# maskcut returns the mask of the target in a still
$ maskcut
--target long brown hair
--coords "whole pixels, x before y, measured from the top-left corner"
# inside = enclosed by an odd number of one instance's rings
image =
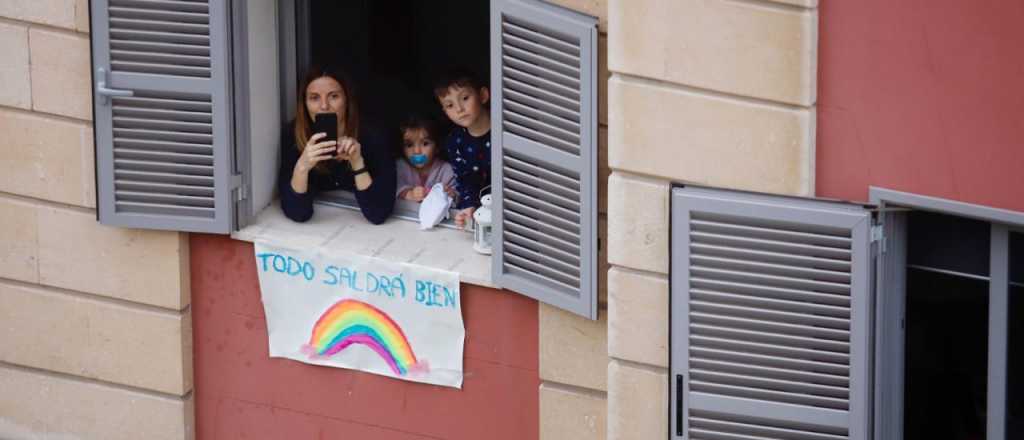
[[[329,77],[339,83],[345,96],[345,119],[343,123],[344,132],[338,135],[358,138],[359,132],[359,116],[357,103],[351,83],[342,71],[330,67],[312,66],[299,85],[296,95],[296,116],[294,126],[294,136],[297,148],[300,154],[304,151],[305,146],[312,134],[312,122],[306,106],[306,92],[310,83],[322,77]],[[322,172],[327,172],[327,165],[324,161],[317,164],[316,169]]]

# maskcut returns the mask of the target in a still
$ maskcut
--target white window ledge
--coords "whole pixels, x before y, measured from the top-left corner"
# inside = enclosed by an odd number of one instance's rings
[[[421,231],[415,222],[394,218],[378,226],[368,223],[359,211],[317,204],[313,218],[304,223],[296,223],[283,215],[277,200],[261,212],[250,225],[231,234],[234,239],[251,242],[261,240],[299,249],[339,249],[352,253],[459,273],[461,282],[495,288],[491,280],[491,259],[489,255],[482,255],[473,250],[473,233],[442,227]]]

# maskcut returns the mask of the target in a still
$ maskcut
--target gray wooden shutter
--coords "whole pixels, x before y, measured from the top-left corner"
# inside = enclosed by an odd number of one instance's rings
[[[745,439],[814,440],[869,439],[871,284],[871,215],[865,208],[830,202],[747,194],[688,187],[672,190],[670,438],[736,440]]]
[[[233,175],[230,79],[229,3],[225,0],[197,1],[171,0],[92,0],[91,8],[98,217],[100,222],[111,225],[153,229],[228,233],[233,227],[234,208],[233,190],[241,181]]]
[[[560,308],[594,319],[597,315],[597,53],[597,20],[569,10],[534,0],[493,0],[491,4],[492,103],[492,193],[494,200],[494,275],[498,285]]]

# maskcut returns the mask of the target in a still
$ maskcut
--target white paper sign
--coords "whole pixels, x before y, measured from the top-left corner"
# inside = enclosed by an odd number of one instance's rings
[[[411,381],[461,388],[463,351],[465,332],[461,312],[458,274],[336,251],[316,250],[299,251],[264,243],[255,243],[257,269],[267,321],[270,356],[287,358],[311,364],[353,369]]]

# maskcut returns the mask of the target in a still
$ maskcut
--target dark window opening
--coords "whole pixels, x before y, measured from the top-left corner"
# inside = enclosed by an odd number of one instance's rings
[[[912,212],[908,218],[908,252],[906,284],[906,337],[904,421],[904,439],[934,438],[972,440],[985,438],[986,428],[987,386],[988,359],[990,223],[927,212]]]
[[[428,115],[440,122],[446,134],[451,126],[432,93],[433,84],[437,77],[453,67],[462,66],[475,72],[486,85],[489,79],[490,44],[489,1],[473,0],[315,0],[310,2],[310,50],[312,63],[337,65],[344,69],[352,81],[360,107],[361,120],[390,138],[397,138],[396,130],[401,119],[412,112]]]
[[[919,211],[910,212],[908,219],[909,223],[908,264],[922,268],[954,272],[960,274],[984,277],[989,277],[991,232],[989,223],[955,216]]]

